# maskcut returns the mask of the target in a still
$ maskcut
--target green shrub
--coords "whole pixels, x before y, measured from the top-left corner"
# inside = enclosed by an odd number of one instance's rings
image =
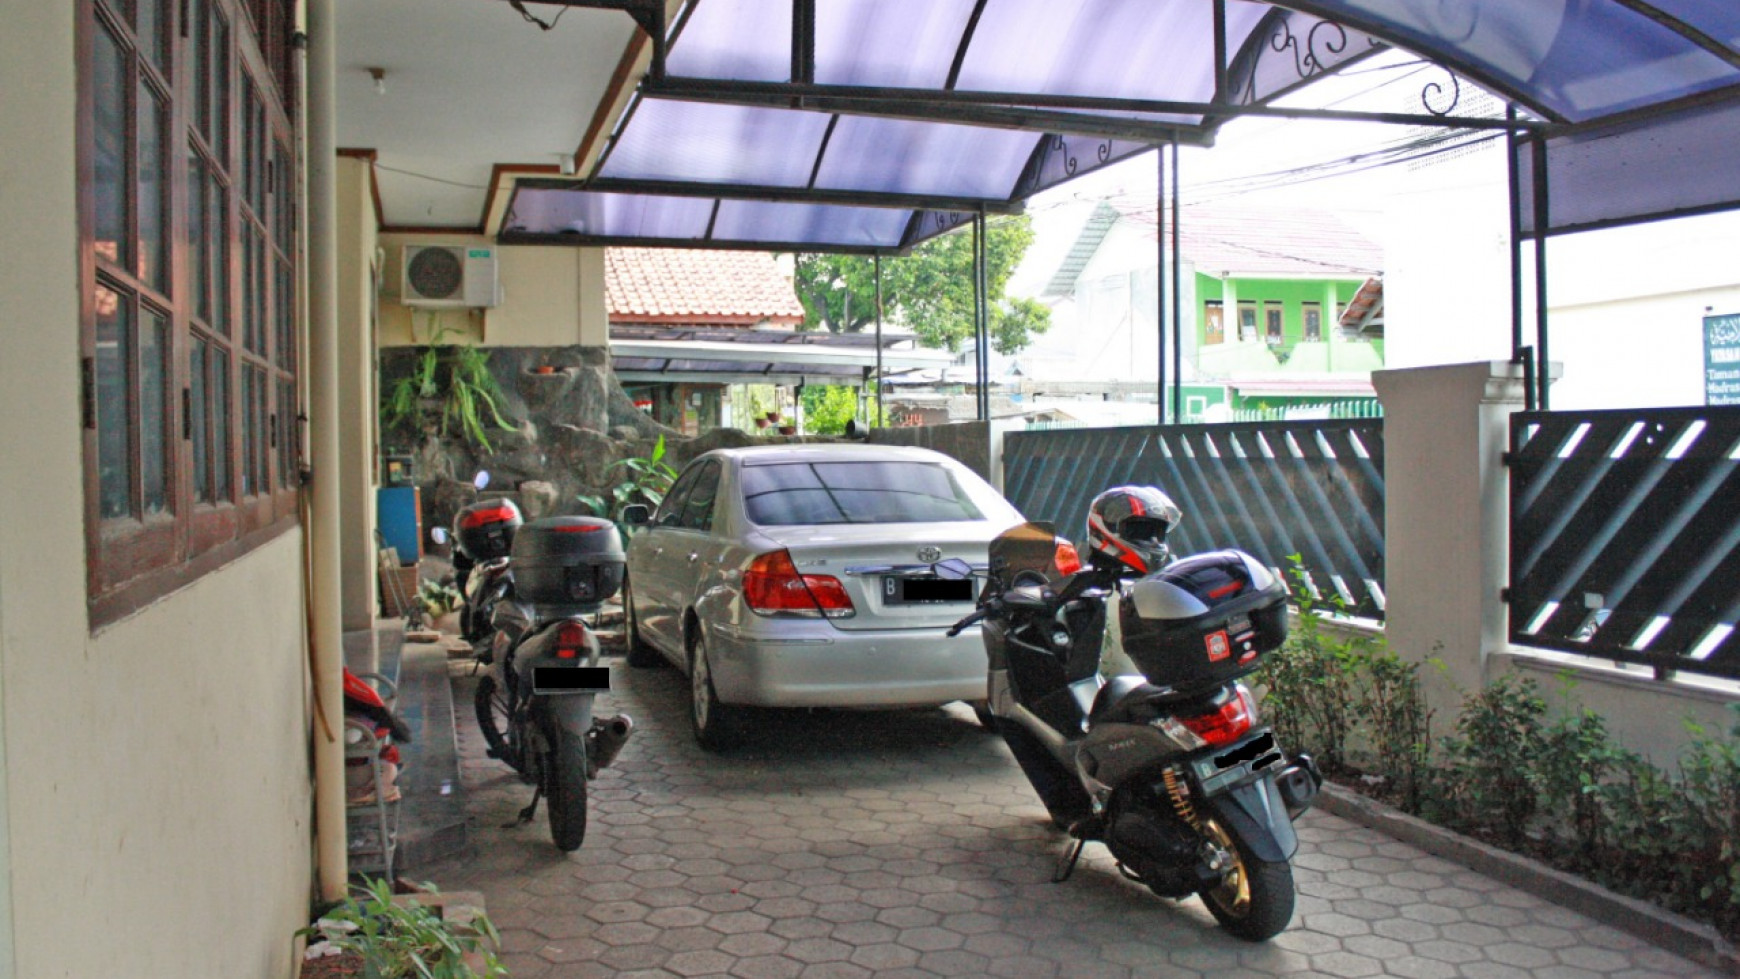
[[[431,909],[411,900],[395,903],[390,882],[370,879],[355,894],[327,911],[313,925],[298,932],[310,938],[310,950],[325,946],[361,955],[364,976],[387,979],[502,979],[509,974],[494,955],[493,948],[500,938],[487,916],[480,913],[468,923],[448,922]],[[483,969],[477,972],[466,959],[469,954]]]

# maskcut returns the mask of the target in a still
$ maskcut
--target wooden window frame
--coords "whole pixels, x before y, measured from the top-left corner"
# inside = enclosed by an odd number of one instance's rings
[[[78,7],[78,167],[81,298],[80,329],[88,605],[91,629],[106,625],[288,531],[298,522],[296,428],[300,328],[296,288],[295,172],[289,83],[291,3],[284,0],[80,0]],[[140,235],[142,89],[159,109],[155,136],[161,277],[147,267]],[[97,50],[111,38],[118,53],[122,93],[106,118],[120,137],[120,175],[97,173]],[[162,322],[160,356],[161,400],[144,402],[146,367],[136,339]],[[143,472],[161,462],[163,507],[147,507]],[[195,407],[191,362],[197,343],[206,354],[203,404]],[[111,316],[128,333],[99,352],[99,318]],[[243,266],[245,234],[264,230],[255,266]],[[195,474],[195,421],[206,442],[201,458],[223,468]],[[201,194],[200,230],[216,234],[195,243],[190,194]],[[116,508],[115,469],[127,470],[127,505]],[[119,241],[98,241],[99,209],[121,236]],[[98,397],[99,368],[110,390],[122,390],[124,403]],[[159,438],[161,456],[146,464],[147,430]],[[244,310],[258,310],[253,335],[244,335]],[[155,42],[135,29],[154,22],[159,30]],[[212,71],[200,71],[202,50],[216,59]],[[241,399],[252,387],[259,391],[251,412]],[[103,494],[104,464],[110,469],[110,495]],[[256,23],[267,22],[264,53]],[[201,244],[216,244],[207,262]]]
[[[1315,301],[1306,301],[1301,303],[1301,329],[1303,342],[1319,342],[1323,340],[1323,303]],[[1316,318],[1315,330],[1312,322],[1313,314]]]

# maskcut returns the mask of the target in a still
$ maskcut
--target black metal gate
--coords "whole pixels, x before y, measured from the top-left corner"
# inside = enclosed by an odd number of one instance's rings
[[[1516,413],[1510,422],[1510,641],[1655,668],[1660,676],[1676,670],[1740,679],[1740,638],[1733,633],[1740,612],[1740,420],[1740,407]]]
[[[1245,549],[1271,567],[1286,573],[1297,554],[1312,586],[1326,602],[1340,602],[1350,614],[1382,619],[1384,555],[1383,421],[1379,419],[1340,420],[1011,432],[1003,442],[1004,494],[1031,519],[1054,522],[1065,536],[1080,539],[1089,501],[1101,490],[1121,484],[1151,484],[1166,491],[1184,511],[1184,520],[1171,539],[1175,553],[1185,554],[1228,547]]]

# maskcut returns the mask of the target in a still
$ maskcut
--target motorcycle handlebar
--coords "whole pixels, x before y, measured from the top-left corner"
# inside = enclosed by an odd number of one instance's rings
[[[998,604],[994,603],[980,608],[971,613],[953,625],[945,634],[949,637],[958,636],[964,629],[984,619],[996,610]]]

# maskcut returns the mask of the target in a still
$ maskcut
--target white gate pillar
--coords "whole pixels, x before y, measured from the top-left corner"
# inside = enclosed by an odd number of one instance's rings
[[[1500,593],[1508,578],[1508,492],[1502,456],[1508,445],[1508,415],[1524,407],[1524,367],[1500,360],[1375,372],[1371,379],[1384,408],[1385,544],[1386,632],[1391,649],[1408,661],[1441,660],[1445,669],[1422,669],[1421,676],[1438,726],[1453,722],[1463,694],[1480,689],[1486,679],[1486,658],[1507,645],[1507,619]]]

